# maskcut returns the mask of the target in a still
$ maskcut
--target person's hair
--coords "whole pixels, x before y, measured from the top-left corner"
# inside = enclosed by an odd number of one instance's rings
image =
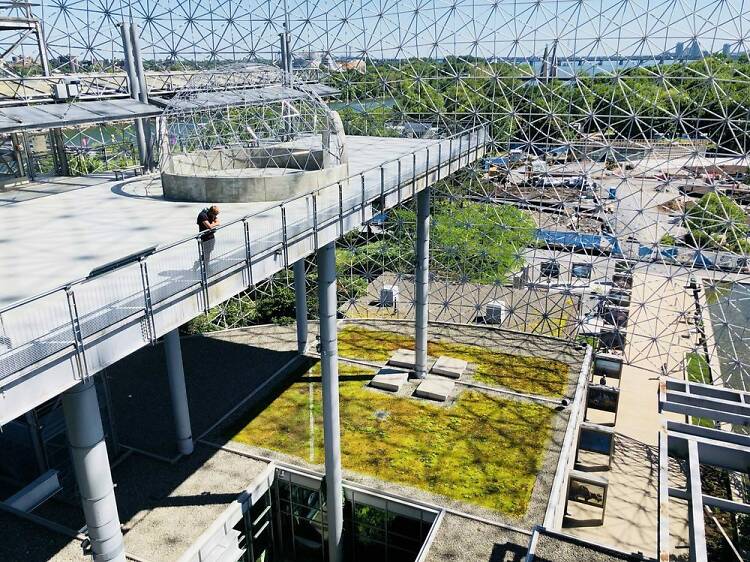
[[[215,215],[218,215],[220,210],[219,211],[219,207],[216,205],[211,205],[208,210],[211,213]]]

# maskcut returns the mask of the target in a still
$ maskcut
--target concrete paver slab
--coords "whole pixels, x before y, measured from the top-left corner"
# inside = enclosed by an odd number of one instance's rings
[[[391,356],[388,362],[388,365],[412,370],[415,368],[416,358],[415,351],[404,349],[397,349]]]
[[[431,370],[432,374],[444,376],[457,379],[465,372],[468,366],[468,362],[464,360],[459,359],[446,356],[440,356],[436,361]]]
[[[384,390],[396,392],[408,381],[408,373],[391,368],[383,367],[373,378],[369,384],[370,386]]]
[[[429,376],[421,381],[415,391],[415,396],[425,398],[442,402],[446,401],[453,391],[455,386],[455,383],[447,379],[440,377]]]

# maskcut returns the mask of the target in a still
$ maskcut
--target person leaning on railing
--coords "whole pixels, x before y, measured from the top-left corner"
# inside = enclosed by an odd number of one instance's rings
[[[215,243],[215,237],[213,229],[219,226],[220,223],[218,217],[220,211],[218,205],[212,205],[211,207],[203,209],[198,215],[197,220],[197,224],[200,232],[205,232],[200,237],[202,246],[204,263],[207,268]]]

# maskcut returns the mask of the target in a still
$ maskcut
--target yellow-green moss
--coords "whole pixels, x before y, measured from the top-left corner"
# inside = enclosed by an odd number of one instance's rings
[[[419,400],[380,393],[364,386],[371,375],[363,375],[362,380],[356,378],[356,366],[341,364],[340,372],[349,374],[340,384],[341,447],[343,467],[388,481],[410,485],[449,497],[498,510],[511,516],[522,516],[526,510],[549,436],[552,413],[550,409],[535,404],[521,403],[470,391],[464,391],[456,404],[448,409]],[[290,386],[260,414],[233,437],[237,441],[286,453],[314,463],[323,463],[322,400],[320,378],[309,373]]]
[[[428,353],[435,357],[446,355],[467,361],[476,365],[475,381],[484,383],[502,386],[518,392],[537,394],[559,397],[564,393],[569,369],[568,365],[559,361],[536,357],[500,353],[480,346],[445,342],[428,342]],[[339,352],[342,357],[373,361],[386,361],[393,351],[400,348],[414,349],[414,339],[397,333],[369,329],[353,326],[346,326],[339,334]]]

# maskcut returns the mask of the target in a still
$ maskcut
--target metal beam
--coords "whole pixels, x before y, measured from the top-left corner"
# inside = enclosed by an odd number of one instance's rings
[[[702,492],[700,474],[700,462],[698,448],[698,444],[692,440],[688,442],[688,463],[689,513],[690,557],[690,562],[707,562],[707,556],[704,521]]]
[[[337,298],[336,283],[335,242],[330,242],[319,249],[317,253],[319,285],[321,362],[322,379],[326,490],[329,558],[329,562],[338,562],[342,559],[343,503],[340,442],[339,399],[337,358]]]
[[[79,490],[92,550],[94,561],[125,561],[125,553],[105,440],[98,401],[93,376],[64,392],[62,401],[72,462]]]
[[[192,453],[194,446],[193,442],[186,388],[179,333],[179,329],[174,329],[164,335],[164,343],[171,402],[178,449],[181,454],[188,455]]]
[[[714,439],[707,438],[670,432],[668,436],[668,445],[670,454],[682,458],[687,458],[689,451],[689,443],[694,442],[698,448],[702,462],[731,470],[746,473],[750,464],[750,448],[743,446],[723,443]]]
[[[305,352],[307,346],[308,332],[308,320],[306,290],[305,267],[305,259],[303,258],[294,263],[293,267],[294,277],[295,306],[296,314],[297,342],[298,352],[301,354]]]
[[[430,211],[430,187],[428,186],[417,194],[417,230],[416,253],[416,272],[415,295],[416,314],[415,329],[415,375],[419,378],[425,378],[427,374],[427,359],[429,308],[429,257]]]
[[[750,505],[740,502],[729,500],[706,494],[702,494],[702,501],[703,505],[716,508],[725,511],[735,513],[750,514]],[[689,492],[678,488],[669,487],[669,496],[685,500],[689,500]]]
[[[659,473],[658,476],[658,503],[659,507],[658,516],[658,528],[657,541],[658,557],[660,561],[668,561],[670,550],[669,509],[669,462],[668,435],[666,424],[662,423],[658,436]]]

